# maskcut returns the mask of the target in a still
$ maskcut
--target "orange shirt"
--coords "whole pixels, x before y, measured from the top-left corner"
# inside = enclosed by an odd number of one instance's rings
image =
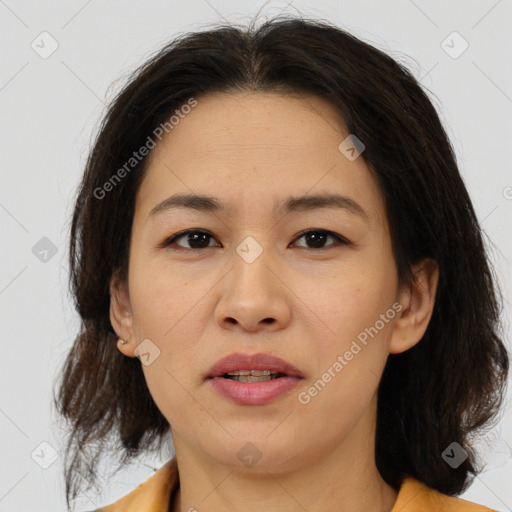
[[[170,501],[179,486],[179,482],[176,459],[172,458],[154,474],[130,493],[114,503],[92,512],[168,512]],[[496,512],[491,509],[460,498],[448,496],[431,489],[421,482],[411,477],[406,477],[403,482],[399,491],[397,500],[391,512]]]

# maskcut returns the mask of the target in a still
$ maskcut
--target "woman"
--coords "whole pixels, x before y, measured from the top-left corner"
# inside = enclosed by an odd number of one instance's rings
[[[402,511],[482,511],[491,509],[458,498],[479,470],[470,439],[496,416],[503,399],[509,359],[500,335],[497,291],[475,212],[459,172],[450,142],[428,97],[408,71],[389,56],[340,29],[320,21],[282,17],[248,29],[226,26],[178,37],[146,62],[112,102],[87,162],[72,221],[70,255],[72,289],[83,326],[68,357],[56,401],[62,415],[71,422],[66,479],[67,506],[82,491],[84,478],[95,483],[97,459],[107,451],[107,441],[117,440],[122,464],[172,438],[176,456],[127,496],[99,510],[133,512],[301,510]]]

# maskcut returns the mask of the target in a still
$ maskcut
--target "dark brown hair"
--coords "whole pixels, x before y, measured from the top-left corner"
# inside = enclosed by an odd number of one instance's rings
[[[76,498],[86,480],[91,488],[99,458],[107,453],[124,455],[118,466],[151,449],[169,433],[171,428],[151,397],[138,359],[125,357],[119,352],[109,316],[109,281],[116,271],[126,280],[135,197],[146,168],[146,156],[100,200],[97,192],[174,112],[193,97],[200,103],[201,95],[213,92],[259,91],[288,93],[307,92],[328,100],[341,115],[349,132],[355,135],[366,145],[363,156],[375,177],[385,201],[399,281],[406,286],[413,282],[412,265],[429,256],[439,263],[440,276],[433,314],[423,339],[407,352],[390,355],[379,386],[375,461],[384,480],[397,490],[405,474],[412,476],[444,494],[461,494],[480,470],[469,440],[495,417],[502,404],[510,361],[502,339],[497,281],[488,260],[479,223],[456,163],[452,146],[430,99],[406,67],[381,51],[328,22],[281,16],[257,26],[241,27],[223,25],[179,36],[158,51],[130,76],[128,82],[111,102],[89,155],[75,204],[70,233],[70,288],[82,325],[63,367],[55,403],[69,424],[65,474],[67,503]],[[468,458],[454,470],[440,455],[454,441],[468,452]]]

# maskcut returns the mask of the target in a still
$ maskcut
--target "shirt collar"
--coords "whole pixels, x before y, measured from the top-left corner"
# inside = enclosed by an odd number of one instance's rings
[[[101,508],[93,512],[168,512],[170,503],[179,487],[179,478],[176,458],[172,458],[148,479],[131,492],[111,505]],[[401,485],[396,502],[391,512],[496,512],[491,509],[457,497],[448,496],[430,488],[420,481],[410,476],[404,479]]]

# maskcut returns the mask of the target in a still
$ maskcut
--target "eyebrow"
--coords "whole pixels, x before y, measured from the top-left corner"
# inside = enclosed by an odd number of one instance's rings
[[[368,222],[369,217],[366,211],[354,200],[348,197],[333,193],[323,193],[325,194],[307,195],[287,198],[283,205],[278,209],[279,213],[286,214],[296,212],[305,212],[323,208],[340,209],[348,211],[361,217]],[[166,211],[174,209],[191,209],[207,213],[227,213],[228,208],[216,198],[212,196],[192,194],[177,194],[167,198],[153,207],[148,216],[148,220]]]

